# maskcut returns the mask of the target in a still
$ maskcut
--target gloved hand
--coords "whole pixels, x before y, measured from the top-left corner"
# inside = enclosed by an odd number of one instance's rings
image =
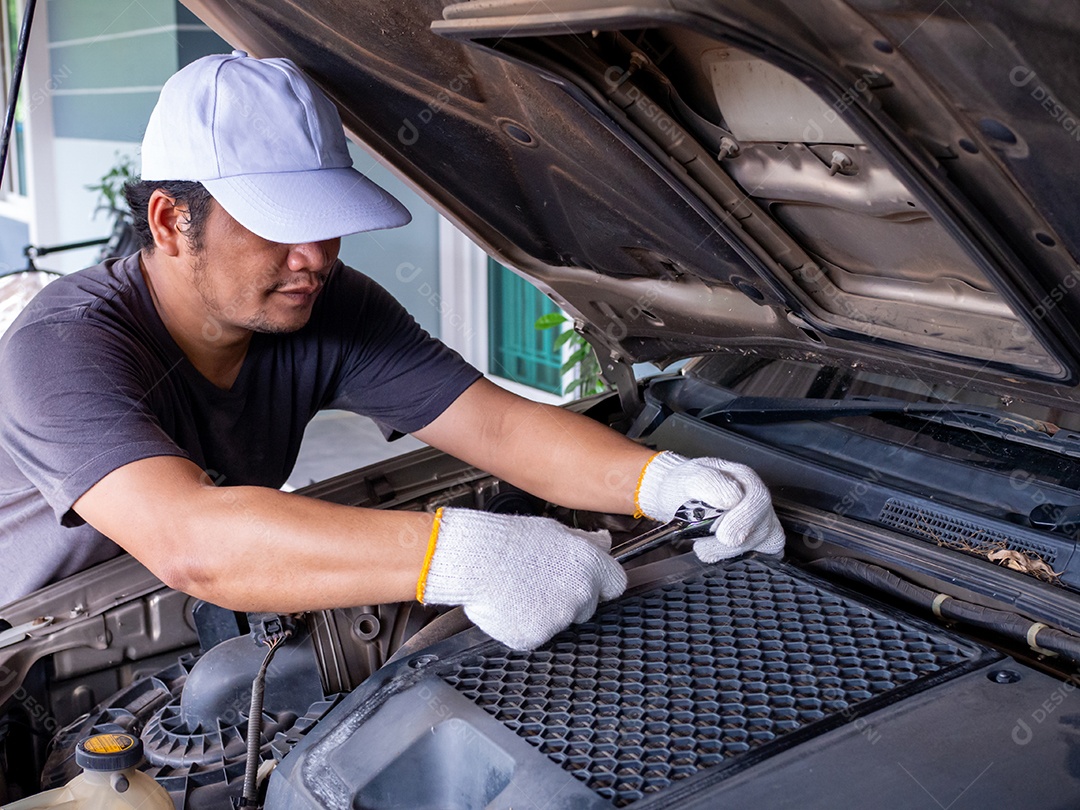
[[[501,515],[464,509],[444,508],[437,512],[428,561],[417,586],[417,599],[425,604],[463,605],[468,618],[493,638],[515,649],[534,649],[573,622],[583,622],[594,613],[600,600],[614,599],[626,588],[626,574],[610,555],[611,539],[607,531],[589,532],[569,528],[554,520],[540,517]]]
[[[714,534],[695,540],[694,551],[703,562],[710,563],[754,550],[772,554],[782,554],[785,540],[783,531],[772,507],[768,490],[754,471],[748,466],[715,458],[688,459],[671,452],[662,452],[650,460],[643,469],[635,499],[639,511],[647,517],[664,522],[673,519],[678,508],[688,501],[696,500],[715,508],[725,510],[713,528]]]

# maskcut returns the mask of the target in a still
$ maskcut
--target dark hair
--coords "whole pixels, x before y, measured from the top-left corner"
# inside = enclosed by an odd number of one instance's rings
[[[126,182],[123,191],[133,217],[133,225],[138,235],[140,248],[152,252],[155,246],[148,222],[148,203],[154,191],[160,189],[177,203],[186,206],[187,214],[185,234],[195,252],[201,249],[201,238],[206,219],[211,207],[212,196],[200,182],[194,181],[139,181]]]

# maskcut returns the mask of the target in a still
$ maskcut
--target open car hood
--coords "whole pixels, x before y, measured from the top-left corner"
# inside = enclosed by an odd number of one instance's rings
[[[339,104],[347,128],[500,260],[528,275],[573,315],[611,373],[630,362],[665,362],[711,351],[751,352],[883,367],[914,365],[933,377],[1074,400],[1080,367],[1080,274],[1074,256],[1080,255],[1080,122],[1069,110],[1080,110],[1080,7],[995,1],[962,8],[935,0],[584,2],[493,0],[452,5],[416,0],[359,4],[328,0],[184,0],[225,39],[257,56],[290,56]]]

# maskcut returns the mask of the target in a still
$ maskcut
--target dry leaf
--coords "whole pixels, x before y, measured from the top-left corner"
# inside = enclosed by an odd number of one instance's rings
[[[1004,565],[1012,570],[1033,575],[1051,582],[1056,581],[1062,572],[1055,572],[1043,561],[1018,551],[1006,549],[1000,549],[991,552],[987,555],[990,560]]]

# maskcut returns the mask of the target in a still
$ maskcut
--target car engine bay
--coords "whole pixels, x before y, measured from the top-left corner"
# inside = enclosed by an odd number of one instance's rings
[[[67,783],[77,773],[76,744],[95,733],[126,733],[142,740],[146,771],[168,791],[178,810],[235,807],[251,781],[267,809],[544,808],[1075,807],[1080,793],[1080,554],[1080,413],[1077,382],[1076,259],[1073,169],[1058,162],[1073,135],[1028,99],[1076,96],[1075,18],[993,1],[976,8],[896,3],[551,3],[361,4],[193,0],[187,4],[252,53],[289,55],[329,91],[351,133],[424,192],[498,260],[519,269],[563,308],[617,390],[569,406],[655,449],[747,463],[766,481],[788,540],[783,559],[753,553],[706,566],[689,549],[700,515],[673,526],[555,507],[436,450],[422,450],[297,490],[338,504],[431,512],[445,506],[552,517],[574,528],[609,530],[629,573],[628,591],[532,652],[512,651],[474,628],[464,612],[401,602],[286,615],[235,613],[166,587],[130,556],[117,557],[0,609],[0,805]],[[638,381],[634,366],[690,359],[681,370]]]
[[[966,486],[932,492],[925,484],[956,463],[917,444],[971,453],[942,433],[903,445],[857,429],[869,401],[886,410],[873,429],[897,420],[886,399],[860,396],[859,374],[847,379],[847,399],[820,399],[855,415],[784,414],[769,388],[802,372],[820,390],[831,369],[774,366],[757,358],[716,356],[678,374],[649,380],[631,435],[654,446],[751,462],[769,484],[789,541],[784,560],[753,554],[711,565],[701,564],[678,535],[628,561],[628,592],[534,652],[514,652],[484,636],[459,609],[441,612],[414,603],[368,606],[291,616],[235,614],[165,588],[129,557],[118,558],[8,607],[0,655],[7,706],[2,727],[8,797],[65,784],[75,773],[75,742],[93,733],[122,731],[142,737],[147,769],[184,809],[225,807],[244,780],[252,680],[267,650],[251,640],[288,626],[291,635],[268,668],[259,742],[267,807],[511,807],[544,795],[552,807],[713,806],[716,800],[794,807],[809,784],[837,806],[856,804],[880,789],[884,765],[901,761],[916,780],[952,784],[933,765],[946,752],[957,775],[993,758],[1001,745],[1045,775],[1040,787],[988,775],[974,784],[971,801],[1027,800],[1048,807],[1067,782],[1073,714],[1065,711],[1080,647],[1071,536],[1032,523],[1029,504],[1065,497],[1059,484],[968,464]],[[573,526],[611,530],[616,555],[655,526],[646,520],[554,508],[434,450],[424,450],[311,486],[305,493],[337,502],[431,511],[443,505],[549,515]],[[580,404],[590,416],[619,424],[618,397],[608,394]],[[1047,699],[1062,704],[1059,733],[1038,733],[1033,725]],[[1003,549],[1033,564],[1026,572],[1006,568]],[[887,806],[918,806],[897,783]]]

